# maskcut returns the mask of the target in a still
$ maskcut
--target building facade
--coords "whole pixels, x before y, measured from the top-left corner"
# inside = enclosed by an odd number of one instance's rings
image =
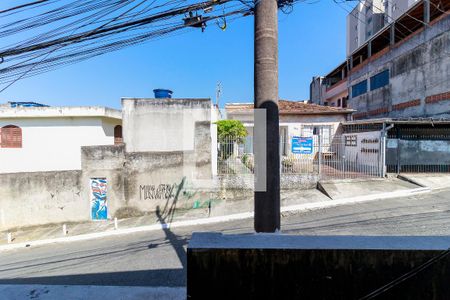
[[[280,100],[279,103],[281,154],[288,155],[291,147],[291,141],[294,136],[311,137],[321,132],[324,144],[330,144],[333,137],[339,129],[339,124],[347,120],[348,117],[353,111],[349,109],[312,104],[305,101],[294,101]],[[252,145],[254,121],[253,104],[247,103],[230,103],[226,105],[227,119],[238,120],[242,122],[246,128],[248,133],[245,147],[247,152],[252,152]]]
[[[387,10],[387,6],[390,1],[376,0],[361,0],[347,17],[347,56],[348,56],[363,44],[381,29],[385,26],[386,22],[385,13]]]
[[[103,107],[51,107],[41,106],[1,105],[0,110],[0,173],[33,172],[71,170],[81,170],[81,147],[93,145],[111,145],[121,142],[121,128],[122,120],[120,111]]]
[[[110,219],[115,217],[122,218],[141,215],[159,210],[165,217],[169,211],[178,208],[186,209],[210,205],[216,188],[214,179],[217,157],[216,128],[217,110],[210,99],[123,98],[123,112],[97,107],[7,107],[0,110],[2,145],[0,152],[0,229],[51,223]],[[21,139],[17,138],[20,132]]]
[[[349,98],[349,105],[358,112],[353,115],[354,119],[389,117],[393,118],[438,117],[450,117],[450,97],[446,96],[450,89],[449,83],[450,50],[449,46],[450,17],[446,12],[450,7],[450,1],[441,1],[439,6],[433,2],[425,1],[403,1],[393,4],[396,9],[392,10],[398,13],[390,24],[386,26],[348,57],[349,67],[348,85],[350,93]]]
[[[449,65],[450,50],[449,46],[450,18],[449,13],[450,1],[412,0],[394,0],[390,1],[361,1],[347,17],[347,57],[346,61],[319,81],[316,76],[311,84],[311,99],[313,103],[338,106],[340,98],[342,103],[343,90],[347,90],[346,106],[355,110],[353,119],[383,118],[381,117],[400,118],[433,117],[441,118],[450,117],[450,106]]]
[[[323,77],[319,76],[313,77],[312,81],[310,85],[310,102],[314,104],[342,108],[347,108],[348,100],[348,76],[347,65],[346,63],[342,63],[327,75]]]

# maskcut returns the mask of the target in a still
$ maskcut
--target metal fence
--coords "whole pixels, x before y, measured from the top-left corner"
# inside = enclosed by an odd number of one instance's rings
[[[218,174],[252,174],[254,171],[253,148],[253,140],[249,138],[238,139],[230,137],[220,138],[220,140],[218,143]]]
[[[310,148],[300,154],[292,146],[293,139],[288,139],[280,138],[280,170],[282,174],[295,174],[300,175],[305,174],[315,174],[319,175],[321,179],[337,179],[356,178],[381,177],[383,173],[383,149],[379,140],[366,140],[364,144],[354,145],[345,135],[337,135],[333,137],[327,136],[321,138],[318,134],[308,138],[310,143]],[[252,174],[254,170],[253,146],[253,142],[251,137],[239,140],[231,138],[222,139],[218,144],[218,174]]]
[[[390,130],[388,134],[386,154],[387,158],[386,162],[387,172],[394,173],[450,173],[450,128],[446,125],[435,124],[431,127],[417,126],[405,127],[397,126]]]

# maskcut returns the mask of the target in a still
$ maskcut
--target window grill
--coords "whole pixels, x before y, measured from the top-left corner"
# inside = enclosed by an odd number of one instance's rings
[[[2,126],[0,136],[1,138],[0,143],[2,148],[22,148],[22,131],[20,127],[13,125],[8,125],[3,127]]]

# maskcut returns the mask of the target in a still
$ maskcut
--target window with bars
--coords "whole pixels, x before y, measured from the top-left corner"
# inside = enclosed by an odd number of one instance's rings
[[[303,125],[302,127],[302,131],[301,133],[302,137],[313,137],[311,136],[322,134],[322,141],[324,145],[330,145],[332,141],[333,126],[331,125]]]
[[[356,147],[357,145],[357,136],[355,135],[347,135],[349,136],[345,136],[345,146]]]
[[[22,130],[20,127],[13,125],[9,125],[2,127],[0,130],[0,144],[1,148],[22,148]]]
[[[114,127],[114,145],[118,145],[123,144],[122,127],[121,125],[118,125]]]

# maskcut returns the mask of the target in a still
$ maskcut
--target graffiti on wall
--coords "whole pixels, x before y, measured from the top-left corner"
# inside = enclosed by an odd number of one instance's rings
[[[91,191],[91,216],[92,220],[107,220],[107,180],[104,178],[92,178],[90,183]]]
[[[178,185],[174,184],[160,184],[158,185],[140,185],[139,189],[140,191],[140,199],[143,200],[164,199],[167,200],[172,198],[174,195],[175,187]]]

